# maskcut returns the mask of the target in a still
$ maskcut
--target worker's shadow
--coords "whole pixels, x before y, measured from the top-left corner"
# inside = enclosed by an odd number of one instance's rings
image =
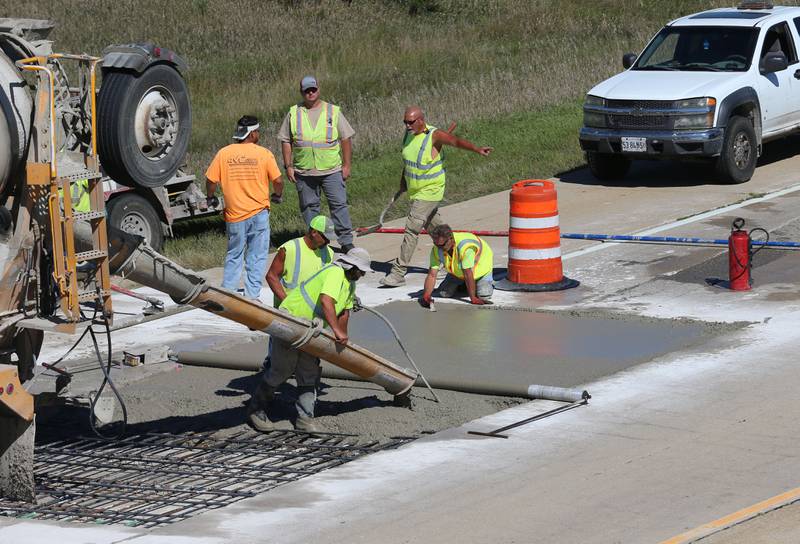
[[[374,393],[363,397],[339,401],[326,400],[325,397],[332,386],[323,380],[318,387],[317,415],[337,415],[373,407],[394,405],[391,400],[380,400]],[[297,398],[297,389],[291,379],[279,387],[269,409],[270,416],[272,420],[291,419],[295,414],[294,404]],[[233,379],[228,384],[228,390],[218,390],[215,394],[225,396],[235,396],[240,394],[243,398],[242,402],[245,406],[249,401],[250,395],[256,388],[262,377],[262,373]],[[359,385],[354,383],[355,388]]]
[[[442,297],[439,287],[444,280],[444,278],[437,278],[436,284],[432,296],[435,298],[445,298],[457,300],[468,300],[468,294],[466,285],[462,285],[457,288],[454,296],[446,297]],[[507,268],[493,268],[492,274],[494,283],[507,278]],[[424,292],[424,288],[419,290],[407,293],[408,298],[412,300],[417,300],[421,298]]]
[[[385,262],[373,261],[371,263],[371,267],[373,271],[385,274],[387,274],[391,271],[392,267],[392,261]],[[425,274],[428,272],[427,268],[416,266],[409,266],[407,269],[407,273]]]

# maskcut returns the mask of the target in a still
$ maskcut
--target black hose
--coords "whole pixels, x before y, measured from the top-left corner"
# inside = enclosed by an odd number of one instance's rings
[[[109,439],[119,439],[123,437],[127,428],[127,409],[123,399],[116,387],[110,375],[110,371],[112,366],[112,350],[110,325],[107,316],[103,313],[103,325],[104,325],[108,348],[106,365],[104,366],[97,339],[93,326],[95,322],[94,319],[87,329],[90,333],[97,358],[100,364],[100,368],[104,375],[102,382],[90,404],[89,422],[93,432],[100,438]],[[122,424],[119,432],[111,435],[105,435],[96,427],[95,423],[96,417],[95,413],[96,405],[107,383],[115,396],[122,410]]]

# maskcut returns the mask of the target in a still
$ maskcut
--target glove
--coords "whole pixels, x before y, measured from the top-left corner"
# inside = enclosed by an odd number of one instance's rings
[[[208,207],[214,209],[218,207],[220,203],[218,197],[214,196],[211,196],[206,198],[206,202]]]
[[[273,193],[270,197],[271,202],[278,204],[282,203],[282,194],[280,194]]]
[[[424,308],[428,308],[429,309],[432,303],[432,298],[431,294],[426,294],[421,297],[419,302],[422,307]]]

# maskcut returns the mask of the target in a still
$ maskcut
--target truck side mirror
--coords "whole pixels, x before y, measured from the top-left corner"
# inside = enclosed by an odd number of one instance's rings
[[[761,59],[759,67],[762,74],[767,74],[782,71],[788,67],[788,60],[785,54],[780,51],[775,52],[769,52]]]
[[[627,53],[623,55],[622,60],[622,64],[625,69],[629,69],[634,63],[637,57],[637,55],[633,53]]]

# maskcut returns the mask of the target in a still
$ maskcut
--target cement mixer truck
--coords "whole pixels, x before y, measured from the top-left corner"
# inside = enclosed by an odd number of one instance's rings
[[[109,225],[118,204],[106,206],[108,179],[136,191],[164,188],[178,173],[187,149],[191,123],[189,96],[181,72],[186,66],[173,51],[150,44],[131,44],[108,47],[102,57],[56,53],[47,37],[54,25],[47,21],[24,19],[0,19],[0,497],[30,501],[35,499],[33,448],[35,428],[35,399],[26,386],[41,367],[37,360],[45,334],[51,331],[76,335],[93,324],[109,328],[113,319],[110,277],[115,273],[168,294],[178,303],[192,305],[277,337],[383,387],[395,396],[407,394],[418,375],[355,345],[339,345],[326,330],[207,283],[204,279],[161,256],[142,238]],[[77,200],[86,198],[87,206],[76,206]]]

